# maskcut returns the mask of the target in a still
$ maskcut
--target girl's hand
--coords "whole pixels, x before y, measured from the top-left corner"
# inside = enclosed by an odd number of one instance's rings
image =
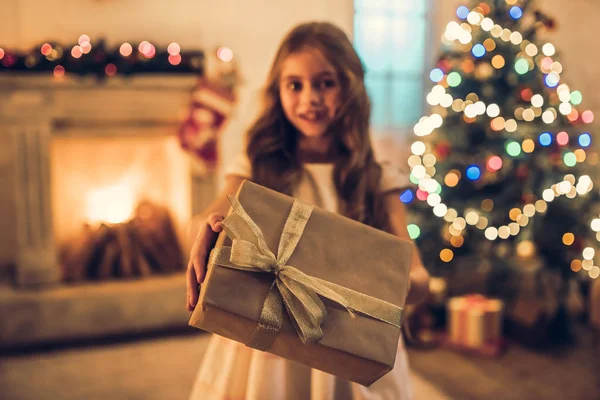
[[[221,221],[225,218],[217,213],[210,213],[205,222],[201,227],[191,250],[186,274],[187,288],[187,299],[186,303],[188,311],[193,311],[197,303],[199,296],[199,289],[200,285],[204,280],[206,273],[206,265],[209,253],[214,246],[218,236],[218,233],[222,231],[222,226]]]

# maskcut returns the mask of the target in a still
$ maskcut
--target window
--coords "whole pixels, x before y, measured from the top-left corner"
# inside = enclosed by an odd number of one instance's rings
[[[430,34],[430,25],[429,0],[354,0],[355,11],[354,20],[354,45],[366,68],[366,85],[373,104],[371,121],[374,131],[409,131],[422,115],[424,110],[424,93],[426,60],[428,55],[426,47]]]

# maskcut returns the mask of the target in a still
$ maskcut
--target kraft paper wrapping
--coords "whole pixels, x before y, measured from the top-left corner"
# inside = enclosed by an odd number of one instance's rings
[[[407,241],[322,209],[314,208],[300,241],[287,263],[306,274],[379,299],[404,309],[408,289],[408,281],[413,245]],[[399,328],[358,313],[353,317],[345,308],[323,298],[328,314],[322,325],[323,337],[315,343],[303,344],[286,315],[281,331],[268,351],[280,356],[367,386],[371,384],[393,368],[400,332]],[[248,343],[257,326],[265,300],[275,277],[270,274],[242,271],[222,267],[211,262],[208,266],[207,277],[202,285],[199,302],[190,319],[190,325],[244,343]],[[250,217],[260,228],[271,251],[276,254],[282,230],[292,206],[294,199],[245,180],[236,196]],[[219,236],[215,247],[230,246],[231,241],[223,231]]]

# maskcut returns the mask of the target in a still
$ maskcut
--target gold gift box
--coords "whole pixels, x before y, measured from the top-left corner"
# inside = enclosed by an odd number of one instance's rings
[[[379,320],[358,311],[350,312],[335,302],[324,298],[326,317],[321,325],[322,337],[313,343],[303,343],[285,310],[281,329],[267,351],[271,353],[364,385],[369,386],[393,368],[400,334],[401,312],[407,296],[410,264],[413,248],[412,243],[342,216],[315,207],[287,264],[311,277],[337,285],[396,308],[400,313],[396,326]],[[189,320],[190,325],[242,343],[249,344],[259,323],[265,300],[272,289],[275,275],[233,269],[218,265],[211,255],[207,268],[207,276],[201,287],[199,301]],[[236,200],[259,228],[269,249],[276,254],[284,226],[295,203],[295,199],[245,180],[236,194]],[[217,239],[215,249],[232,246],[232,241],[224,230]]]

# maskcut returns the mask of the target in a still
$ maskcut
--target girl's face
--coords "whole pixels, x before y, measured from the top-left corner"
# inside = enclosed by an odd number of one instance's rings
[[[282,66],[279,85],[279,92],[282,105],[285,115],[292,125],[306,137],[319,137],[324,135],[335,116],[341,101],[341,90],[338,76],[334,67],[317,52],[310,49],[306,49],[291,54],[283,61]]]

